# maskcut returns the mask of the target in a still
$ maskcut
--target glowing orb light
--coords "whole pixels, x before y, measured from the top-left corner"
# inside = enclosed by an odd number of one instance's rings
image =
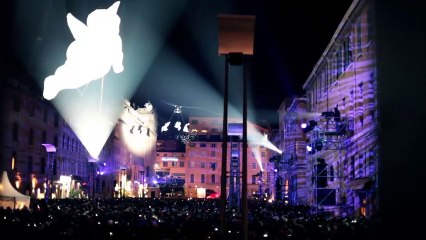
[[[118,1],[107,9],[98,9],[89,14],[87,18],[87,25],[81,22],[70,13],[67,14],[67,20],[68,26],[75,40],[69,46],[66,53],[67,58],[63,66],[58,67],[54,74],[45,78],[43,94],[44,98],[50,100],[56,97],[59,91],[66,89],[77,89],[89,83],[94,80],[103,78],[109,71],[112,66],[115,73],[121,73],[124,68],[122,62],[123,58],[122,45],[122,41],[119,34],[120,18],[117,13],[120,2]]]

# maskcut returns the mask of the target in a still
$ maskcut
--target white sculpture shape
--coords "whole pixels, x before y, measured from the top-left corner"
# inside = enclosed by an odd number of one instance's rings
[[[177,130],[178,129],[179,132],[181,129],[181,122],[179,121],[177,121],[174,126]]]
[[[161,128],[161,132],[168,131],[168,127],[170,124],[170,122],[166,122]]]
[[[184,125],[183,132],[187,132],[188,133],[189,132],[189,128],[187,127],[191,124],[189,123],[187,123]]]
[[[45,78],[43,95],[46,99],[50,100],[57,96],[59,91],[66,89],[76,89],[89,83],[93,80],[99,79],[105,76],[110,70],[112,65],[114,73],[119,73],[123,71],[123,62],[122,42],[119,34],[120,18],[117,13],[120,2],[119,0],[107,9],[98,9],[89,14],[87,18],[87,26],[76,18],[70,13],[67,14],[67,22],[70,30],[75,40],[69,46],[66,53],[67,58],[63,66],[58,67],[54,74]]]

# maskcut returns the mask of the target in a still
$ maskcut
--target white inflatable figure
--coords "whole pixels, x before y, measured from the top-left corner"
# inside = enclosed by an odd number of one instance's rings
[[[153,106],[148,100],[148,102],[144,104],[145,107],[147,111],[152,111],[153,107]]]
[[[117,13],[120,2],[118,1],[107,9],[98,9],[89,14],[87,18],[87,26],[70,13],[67,14],[67,22],[70,30],[75,40],[69,46],[66,53],[66,60],[63,66],[58,67],[54,74],[45,78],[43,95],[46,99],[51,100],[57,95],[59,91],[66,89],[76,89],[85,85],[96,79],[100,79],[108,73],[112,66],[114,73],[119,73],[123,71],[123,62],[122,41],[119,34],[120,21],[121,20]]]
[[[177,121],[174,126],[177,130],[178,129],[179,132],[181,129],[181,122],[179,121]]]
[[[188,134],[189,131],[188,126],[191,124],[189,123],[188,123],[184,125],[183,132],[187,132]]]
[[[166,122],[161,128],[161,132],[168,131],[168,128],[170,124],[170,122]]]

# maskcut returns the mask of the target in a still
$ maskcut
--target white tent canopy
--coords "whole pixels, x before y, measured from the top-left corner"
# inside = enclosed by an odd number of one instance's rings
[[[9,207],[13,209],[22,209],[25,205],[28,209],[29,208],[30,202],[30,196],[25,196],[27,195],[22,194],[15,189],[13,187],[10,182],[6,171],[3,171],[2,174],[0,184],[0,207],[6,208]]]

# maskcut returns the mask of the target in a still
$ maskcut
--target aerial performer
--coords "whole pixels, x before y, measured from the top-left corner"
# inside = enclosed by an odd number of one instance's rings
[[[114,73],[120,73],[124,70],[123,63],[122,41],[119,32],[121,18],[116,14],[121,1],[117,1],[107,9],[98,9],[89,14],[87,18],[87,25],[83,23],[70,13],[67,14],[67,22],[70,30],[75,40],[69,46],[66,53],[66,60],[63,66],[58,67],[54,74],[45,78],[43,94],[44,98],[50,100],[56,97],[59,91],[66,89],[77,89],[89,83],[94,80],[101,79],[110,71],[112,66]]]

